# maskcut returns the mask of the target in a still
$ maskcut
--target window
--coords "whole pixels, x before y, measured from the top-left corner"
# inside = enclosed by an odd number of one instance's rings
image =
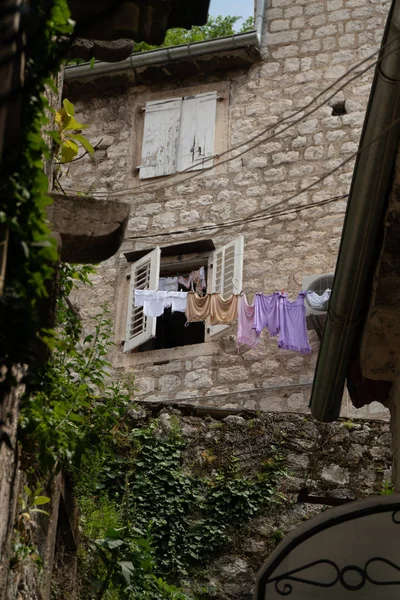
[[[145,113],[142,152],[139,170],[140,179],[163,176],[186,170],[200,170],[213,165],[213,160],[204,160],[214,155],[217,91],[197,95],[147,102],[145,106]]]
[[[186,327],[186,316],[182,313],[173,314],[168,310],[159,318],[146,317],[143,313],[143,309],[134,306],[134,289],[158,289],[159,277],[187,274],[190,270],[202,267],[206,269],[207,292],[217,292],[227,299],[232,293],[239,294],[242,290],[243,252],[244,243],[243,236],[239,236],[231,242],[219,248],[211,250],[214,246],[210,240],[204,240],[195,244],[183,244],[162,249],[158,247],[132,263],[129,284],[129,295],[124,346],[124,353],[136,349],[141,351],[174,347],[205,342],[230,327],[226,325],[209,326],[202,323],[191,323]],[[194,252],[195,246],[209,249]]]

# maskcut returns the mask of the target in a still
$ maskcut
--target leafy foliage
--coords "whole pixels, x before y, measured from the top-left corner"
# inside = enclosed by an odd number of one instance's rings
[[[157,420],[151,419],[146,427],[120,427],[113,439],[113,446],[107,456],[102,457],[103,467],[96,468],[97,483],[91,477],[92,493],[96,500],[91,506],[87,500],[90,487],[86,477],[85,494],[80,494],[80,483],[77,490],[83,516],[84,530],[89,539],[98,529],[89,523],[99,523],[98,506],[105,505],[105,524],[121,531],[120,537],[124,543],[107,549],[109,555],[98,557],[99,546],[87,541],[84,571],[97,573],[97,578],[104,583],[112,568],[114,588],[118,590],[124,576],[118,564],[122,560],[135,564],[137,546],[141,549],[140,560],[151,561],[153,573],[166,577],[169,582],[179,585],[188,577],[193,578],[197,571],[233,541],[237,532],[265,507],[282,501],[276,490],[277,478],[282,474],[281,461],[278,448],[272,448],[270,458],[265,461],[262,471],[251,477],[242,473],[234,456],[226,467],[206,476],[196,475],[183,464],[184,441],[176,423],[167,436],[161,433]],[[110,521],[109,509],[113,504],[115,508],[114,522]],[[87,581],[87,599],[94,584]],[[134,597],[142,598],[136,588]],[[105,531],[102,540],[110,537]],[[126,598],[123,594],[117,598]],[[106,571],[103,564],[108,564]]]
[[[86,266],[76,268],[64,264],[61,271],[61,292],[58,302],[58,329],[51,357],[43,372],[38,374],[37,392],[25,398],[22,405],[20,423],[20,438],[25,448],[25,457],[30,456],[38,462],[43,470],[51,471],[56,463],[79,465],[85,452],[90,449],[100,451],[115,424],[122,416],[124,408],[130,397],[130,391],[126,385],[110,381],[108,371],[110,364],[106,358],[107,352],[113,344],[111,340],[111,324],[106,306],[100,314],[93,318],[93,331],[83,332],[80,319],[68,298],[74,282],[89,283],[89,275],[95,271],[92,267]]]
[[[56,245],[46,222],[45,207],[51,202],[48,196],[48,181],[44,171],[43,160],[49,158],[49,149],[43,137],[44,128],[49,124],[46,115],[49,104],[43,94],[45,85],[54,87],[52,76],[57,73],[63,54],[66,34],[72,33],[73,25],[70,20],[67,0],[37,0],[32,8],[30,19],[30,36],[26,54],[26,62],[24,86],[20,93],[21,105],[21,119],[19,129],[19,143],[7,148],[2,157],[2,174],[0,180],[0,228],[9,231],[9,250],[4,294],[0,299],[0,335],[1,359],[6,375],[0,386],[6,392],[14,383],[12,365],[32,362],[32,346],[26,341],[34,339],[40,332],[40,323],[38,317],[38,301],[47,295],[47,283],[53,273],[53,265],[58,257]]]
[[[163,47],[167,47],[203,41],[227,36],[231,36],[235,33],[234,26],[241,18],[236,16],[227,16],[223,17],[222,15],[214,17],[210,16],[205,26],[195,26],[188,30],[180,28],[175,28],[168,30],[163,43],[161,46],[152,46],[143,42],[134,45],[134,52],[141,52]],[[239,33],[243,33],[250,30],[254,29],[254,19],[251,16],[242,23]]]
[[[58,129],[55,133],[55,141],[59,144],[60,162],[63,163],[70,162],[78,155],[79,149],[79,144],[90,154],[94,154],[94,150],[90,142],[79,132],[89,126],[77,122],[74,116],[74,106],[66,97],[63,102],[63,107],[57,110],[55,116],[55,122]]]
[[[35,472],[46,474],[62,466],[71,472],[80,509],[83,541],[80,553],[82,587],[81,600],[108,599],[191,600],[176,587],[234,540],[235,533],[264,507],[281,500],[276,488],[276,480],[282,473],[279,449],[271,447],[260,472],[251,475],[243,473],[234,455],[225,465],[204,475],[186,467],[183,458],[186,443],[181,434],[178,422],[170,418],[171,426],[167,434],[157,419],[150,418],[142,427],[132,420],[132,386],[125,382],[114,383],[110,377],[107,353],[112,346],[109,315],[106,307],[92,321],[94,331],[84,331],[77,311],[69,298],[74,286],[89,283],[93,268],[63,265],[61,273],[61,293],[58,301],[57,334],[51,359],[43,372],[39,373],[36,393],[24,399],[21,412],[20,431],[24,457],[35,463]],[[208,464],[214,465],[212,453],[207,453]]]

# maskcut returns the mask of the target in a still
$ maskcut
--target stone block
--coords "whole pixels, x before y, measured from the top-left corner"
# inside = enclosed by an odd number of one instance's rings
[[[241,381],[246,381],[249,376],[246,368],[239,366],[233,366],[235,367],[221,368],[218,373],[218,381],[222,382]]]
[[[183,209],[180,213],[180,222],[183,224],[192,224],[197,222],[200,220],[200,216],[198,211],[194,209],[188,211]]]
[[[269,27],[270,31],[272,32],[276,32],[280,31],[287,30],[290,28],[290,20],[278,19],[270,22]]]
[[[343,468],[338,465],[331,464],[323,467],[321,478],[325,481],[331,483],[344,485],[349,483],[350,479],[350,475],[348,470]]]
[[[212,388],[213,382],[211,372],[209,369],[199,369],[197,370],[188,372],[185,377],[185,385],[190,388]]]
[[[171,375],[164,375],[159,378],[158,383],[158,389],[162,392],[168,393],[180,387],[181,383],[181,378],[178,376],[170,374]]]
[[[268,33],[266,37],[267,37],[267,41],[268,45],[272,46],[281,45],[279,44],[286,45],[292,42],[296,42],[299,36],[299,32],[296,30],[291,30],[287,31],[283,31],[274,33]],[[285,0],[278,0],[281,1],[287,1]]]
[[[158,228],[166,228],[173,227],[176,223],[177,219],[177,215],[172,212],[164,212],[153,217],[153,227],[157,229]]]
[[[287,399],[287,402],[289,410],[297,412],[303,412],[304,410],[308,410],[307,403],[303,394],[301,393],[294,393],[290,395],[289,395]]]
[[[299,158],[299,152],[293,151],[289,151],[287,152],[282,152],[274,154],[272,157],[273,164],[276,166],[277,165],[296,162]]]
[[[137,389],[136,394],[138,395],[142,395],[147,394],[154,391],[155,387],[155,378],[153,377],[139,377],[135,378],[135,386]]]

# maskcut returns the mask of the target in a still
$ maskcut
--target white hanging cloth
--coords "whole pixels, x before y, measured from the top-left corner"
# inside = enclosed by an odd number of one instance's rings
[[[143,307],[143,312],[146,317],[158,317],[162,315],[165,309],[170,307],[173,312],[186,312],[187,300],[187,292],[171,291],[160,291],[135,289],[135,307]]]
[[[329,299],[331,294],[331,290],[327,289],[322,295],[320,295],[313,291],[307,291],[307,301],[310,306],[315,310],[319,310],[323,309],[325,304]]]

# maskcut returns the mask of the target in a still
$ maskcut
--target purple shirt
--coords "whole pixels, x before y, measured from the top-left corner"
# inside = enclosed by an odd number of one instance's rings
[[[275,337],[279,332],[278,346],[279,348],[292,350],[306,354],[311,352],[311,348],[309,344],[306,323],[306,314],[304,302],[306,292],[300,292],[296,300],[292,301],[288,300],[286,295],[276,291],[274,294],[267,296],[260,293],[256,294],[254,300],[254,322],[253,327],[259,336],[264,327],[267,327],[270,335]]]
[[[255,305],[248,305],[247,300],[245,295],[241,295],[239,298],[238,319],[237,344],[245,344],[251,348],[253,348],[258,342],[260,336],[253,327],[255,311]]]
[[[276,292],[271,295],[265,295],[261,293],[255,294],[254,301],[255,312],[253,328],[256,330],[257,334],[261,334],[262,328],[267,327],[270,335],[275,337],[279,332],[279,321],[280,317],[279,308],[279,304],[281,293]]]
[[[300,292],[296,300],[292,301],[288,300],[285,293],[280,299],[280,305],[279,309],[280,315],[280,327],[278,345],[279,348],[292,350],[306,354],[312,352],[309,343],[306,322],[306,311],[304,303],[306,292]]]

